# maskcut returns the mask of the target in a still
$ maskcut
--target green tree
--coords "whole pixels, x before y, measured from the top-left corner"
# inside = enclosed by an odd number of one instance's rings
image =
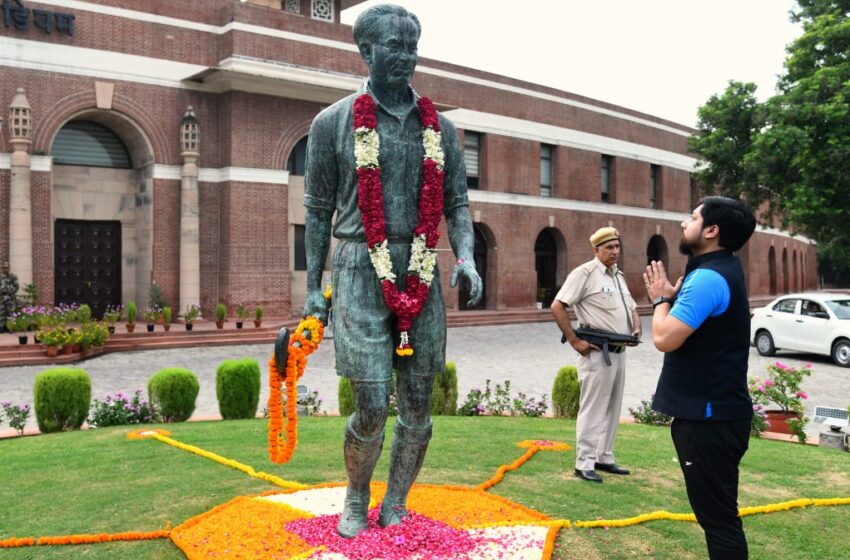
[[[756,84],[731,81],[722,94],[714,94],[698,111],[698,134],[690,138],[689,149],[701,157],[694,174],[695,178],[704,191],[717,189],[723,196],[737,197],[750,192],[749,198],[760,199],[758,169],[750,164],[747,155],[751,153],[754,140],[765,125],[765,107],[756,100]]]
[[[691,149],[705,161],[698,168],[697,179],[731,196],[741,196],[754,205],[768,201],[769,212],[760,217],[764,223],[772,216],[780,217],[782,224],[821,242],[821,255],[828,254],[832,262],[850,265],[850,228],[846,228],[846,216],[850,203],[850,177],[844,169],[850,158],[850,0],[798,0],[796,9],[791,12],[791,20],[802,25],[804,33],[788,46],[784,74],[780,77],[777,94],[761,105],[755,101],[753,85],[731,82],[724,94],[713,96],[699,111],[699,136],[691,142]]]

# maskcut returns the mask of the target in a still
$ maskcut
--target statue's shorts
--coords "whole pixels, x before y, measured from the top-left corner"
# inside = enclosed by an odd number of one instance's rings
[[[337,373],[356,381],[388,381],[393,369],[412,375],[430,376],[443,371],[445,363],[446,329],[445,308],[440,286],[439,267],[435,271],[428,298],[419,316],[413,323],[408,335],[415,354],[404,357],[396,355],[395,350],[399,342],[395,316],[389,310],[384,300],[380,282],[371,263],[365,241],[342,240],[336,248],[333,259],[333,330]],[[410,256],[410,243],[390,243],[390,253],[398,285],[402,287]]]

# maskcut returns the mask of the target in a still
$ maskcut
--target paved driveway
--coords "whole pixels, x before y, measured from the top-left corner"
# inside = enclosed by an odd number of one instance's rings
[[[570,347],[560,344],[559,331],[553,322],[516,325],[454,328],[448,330],[447,359],[458,363],[459,406],[470,389],[483,386],[487,378],[498,384],[510,379],[513,392],[521,391],[531,396],[551,395],[552,384],[559,367],[576,364],[577,355]],[[221,360],[248,356],[257,359],[263,372],[261,407],[268,397],[266,363],[272,351],[272,344],[223,346],[117,353],[108,354],[79,363],[92,378],[94,397],[102,399],[106,394],[121,391],[130,392],[138,388],[146,390],[147,380],[162,367],[186,367],[198,375],[201,387],[194,418],[210,417],[219,414],[215,392],[215,371]],[[795,354],[781,355],[776,358],[764,358],[751,348],[750,375],[764,374],[766,365],[777,358],[793,366],[813,363],[813,374],[802,386],[811,397],[806,403],[809,417],[815,404],[838,407],[850,406],[850,370],[834,366],[828,358]],[[628,410],[650,396],[655,388],[663,357],[645,336],[645,343],[628,351],[625,393],[621,416],[629,418]],[[338,409],[337,386],[332,339],[328,339],[311,357],[302,382],[319,391],[324,409],[333,412]],[[0,400],[32,404],[33,379],[45,366],[0,368]],[[649,317],[642,317],[644,333],[650,333]],[[815,437],[820,428],[810,426],[809,432]],[[9,428],[4,422],[0,431]],[[35,427],[34,417],[29,424]]]

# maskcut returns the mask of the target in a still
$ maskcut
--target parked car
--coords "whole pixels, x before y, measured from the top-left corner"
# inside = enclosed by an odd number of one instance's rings
[[[764,356],[773,356],[777,349],[818,354],[830,356],[837,365],[843,367],[850,367],[850,295],[823,292],[787,294],[779,297],[764,307],[755,309],[751,316],[751,339],[758,352]]]

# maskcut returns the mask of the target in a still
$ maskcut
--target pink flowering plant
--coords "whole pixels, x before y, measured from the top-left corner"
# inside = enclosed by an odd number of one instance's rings
[[[754,414],[753,431],[759,433],[766,430],[769,424],[764,414],[770,405],[771,409],[776,407],[783,412],[795,412],[799,414],[799,418],[792,418],[787,420],[790,429],[804,444],[806,437],[804,429],[806,421],[803,402],[809,397],[801,388],[803,380],[811,375],[811,363],[799,369],[778,361],[767,367],[767,378],[755,377],[749,379],[749,392],[753,401]]]

